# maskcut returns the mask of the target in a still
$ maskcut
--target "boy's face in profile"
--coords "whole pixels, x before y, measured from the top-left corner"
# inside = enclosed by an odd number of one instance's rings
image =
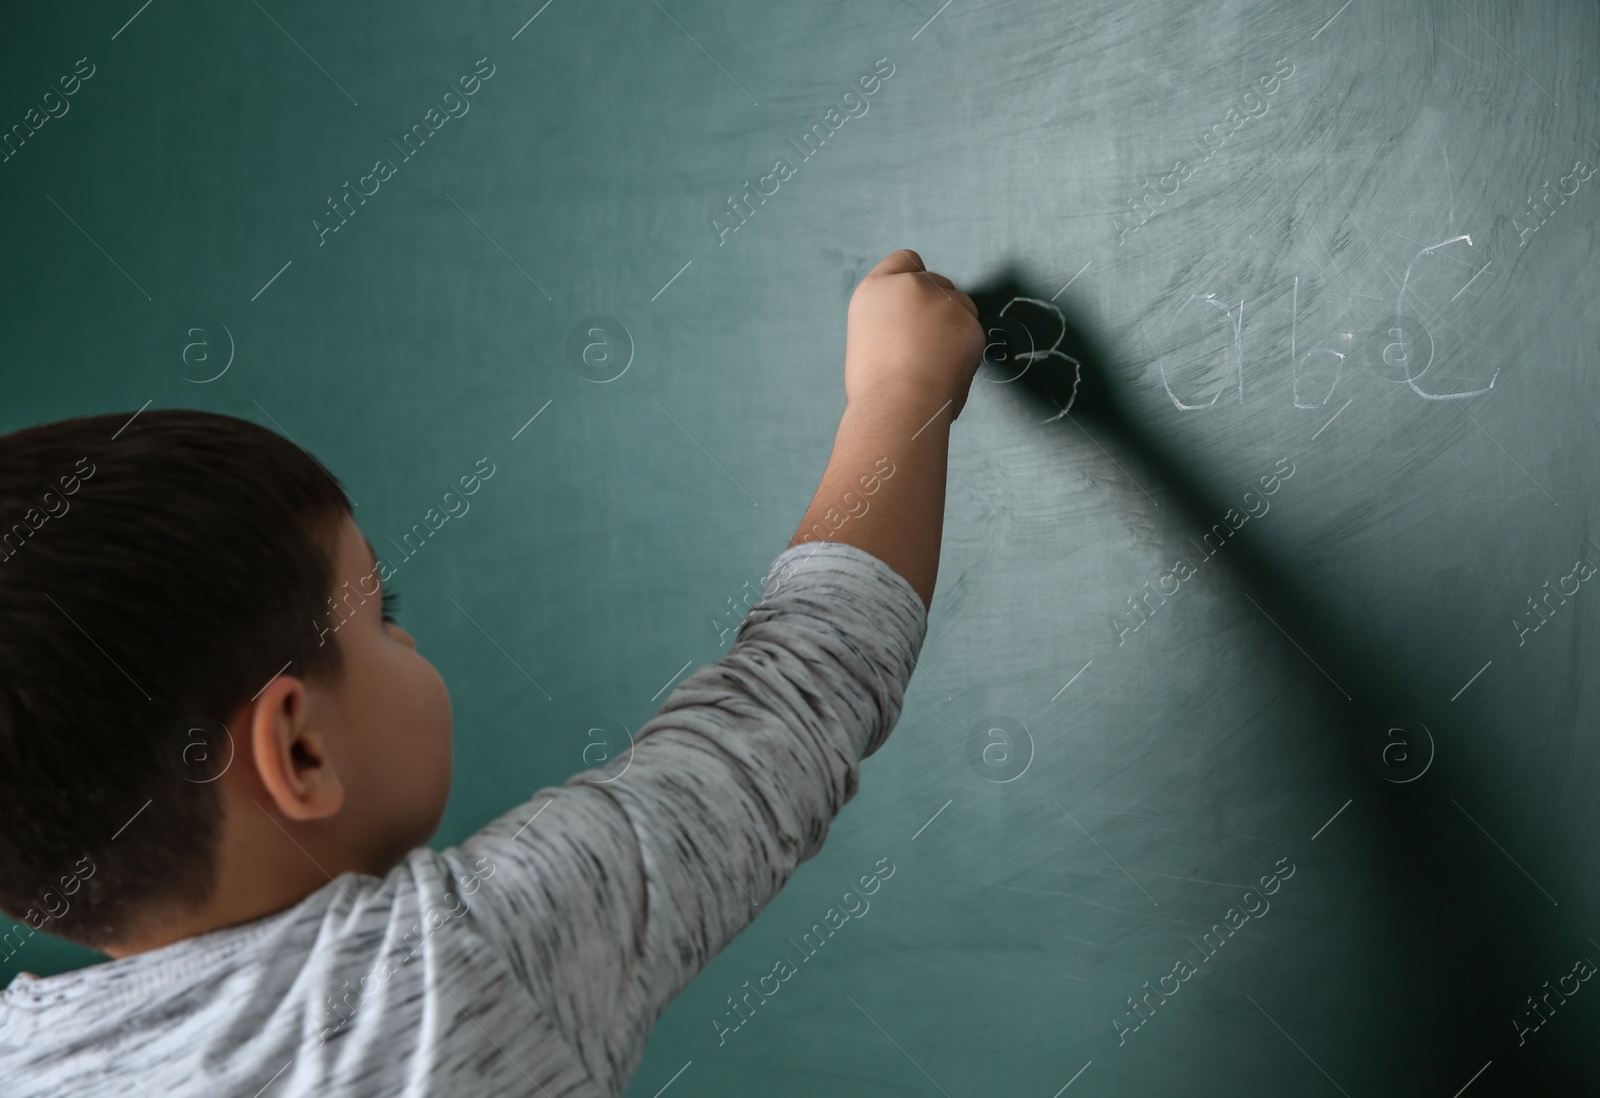
[[[448,692],[438,670],[417,652],[413,638],[397,624],[384,620],[378,598],[367,598],[328,639],[340,644],[345,668],[338,686],[307,685],[311,717],[331,730],[330,747],[345,794],[339,814],[345,826],[361,833],[368,872],[383,873],[413,848],[425,843],[438,827],[448,797],[452,768],[452,716]],[[352,517],[343,517],[334,558],[334,590],[372,590],[377,558]]]

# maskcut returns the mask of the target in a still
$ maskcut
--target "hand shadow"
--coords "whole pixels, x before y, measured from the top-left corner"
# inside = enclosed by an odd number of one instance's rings
[[[1218,566],[1257,603],[1259,627],[1281,644],[1285,635],[1317,666],[1303,680],[1319,695],[1307,701],[1348,734],[1337,770],[1321,775],[1332,806],[1354,797],[1364,823],[1345,818],[1339,846],[1358,842],[1372,879],[1363,883],[1362,896],[1383,898],[1383,911],[1353,911],[1350,917],[1380,924],[1374,936],[1386,977],[1411,992],[1403,1023],[1362,1042],[1363,1074],[1408,1093],[1453,1093],[1489,1058],[1496,1066],[1477,1083],[1488,1094],[1525,1074],[1548,1092],[1552,1079],[1592,1078],[1596,1060],[1571,1038],[1548,1042],[1535,1056],[1515,1042],[1512,1020],[1529,1014],[1523,998],[1586,951],[1580,924],[1595,925],[1594,912],[1542,910],[1548,899],[1516,873],[1478,825],[1509,794],[1504,784],[1464,763],[1442,716],[1442,698],[1423,697],[1407,678],[1397,652],[1317,592],[1294,562],[1277,560],[1250,530],[1240,529],[1216,555]],[[1087,315],[1036,296],[1019,273],[1008,269],[971,292],[988,339],[984,360],[1041,420],[1068,420],[1093,429],[1097,444],[1120,449],[1138,481],[1177,512],[1178,525],[1205,532],[1231,505],[1125,396],[1126,384]],[[1372,755],[1374,740],[1396,715],[1411,728],[1419,721],[1434,732],[1432,767],[1404,782]],[[1340,1004],[1366,1011],[1374,1019],[1392,1016],[1395,1000]],[[1076,451],[1079,432],[1062,423]],[[1081,453],[1085,462],[1104,460],[1092,449]]]

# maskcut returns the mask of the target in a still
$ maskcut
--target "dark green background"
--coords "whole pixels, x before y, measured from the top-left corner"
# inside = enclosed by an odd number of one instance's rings
[[[682,669],[718,658],[731,610],[786,543],[820,476],[841,408],[845,304],[858,278],[898,245],[970,289],[1005,272],[1088,331],[1125,415],[1049,422],[998,366],[986,366],[954,433],[943,567],[926,647],[900,723],[821,853],[664,1016],[629,1094],[690,1093],[981,1095],[1178,1094],[1451,1094],[1477,1076],[1468,1094],[1551,1092],[1592,1068],[1599,991],[1585,988],[1520,1048],[1510,1021],[1545,982],[1600,954],[1591,588],[1518,645],[1526,598],[1600,552],[1592,538],[1597,310],[1593,279],[1600,179],[1584,184],[1522,243],[1528,199],[1599,153],[1595,5],[1478,0],[1152,3],[608,4],[182,4],[56,5],[7,11],[0,75],[0,125],[12,126],[83,56],[96,73],[0,170],[5,225],[4,430],[94,412],[189,405],[243,416],[284,431],[340,475],[381,553],[483,457],[497,474],[397,577],[405,623],[452,687],[457,775],[441,845],[578,769],[595,718],[643,724]],[[720,1048],[711,1020],[881,857],[898,872],[816,960]],[[1285,855],[1297,873],[1211,963],[1120,1048],[1111,1021]],[[470,103],[320,246],[314,220],[483,56],[496,67]],[[1270,505],[1122,644],[1127,598],[1154,582],[1283,457],[1295,468]],[[1294,73],[1143,227],[1119,243],[1114,218],[1286,57]],[[1405,306],[1430,333],[1427,392],[1493,391],[1461,401],[1422,400],[1373,359],[1412,261]],[[1429,727],[1438,757],[1416,782],[1392,782],[1363,756],[1375,712]],[[626,374],[602,385],[572,368],[569,334],[596,314],[625,326],[636,349]],[[809,161],[789,146],[883,57],[895,73]],[[1028,728],[1032,764],[1008,783],[968,757],[998,716]],[[783,155],[797,171],[721,245],[711,218]],[[37,937],[1,971],[59,972],[93,956]],[[215,382],[189,345],[193,328],[234,360]],[[1294,406],[1289,348],[1339,350],[1307,359]],[[1229,320],[1196,293],[1243,313],[1236,375]]]

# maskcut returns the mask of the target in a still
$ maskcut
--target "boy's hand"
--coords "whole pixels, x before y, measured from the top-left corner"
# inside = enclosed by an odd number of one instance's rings
[[[961,412],[983,351],[984,337],[976,305],[946,277],[926,271],[920,256],[910,249],[902,249],[886,257],[865,276],[854,291],[848,308],[845,384],[848,402],[883,394],[913,395],[935,407],[947,399],[953,402],[952,420]]]

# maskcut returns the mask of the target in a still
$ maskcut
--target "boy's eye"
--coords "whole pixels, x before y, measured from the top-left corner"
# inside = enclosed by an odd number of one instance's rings
[[[399,604],[399,593],[391,589],[386,589],[382,596],[382,618],[385,623],[395,623]]]

